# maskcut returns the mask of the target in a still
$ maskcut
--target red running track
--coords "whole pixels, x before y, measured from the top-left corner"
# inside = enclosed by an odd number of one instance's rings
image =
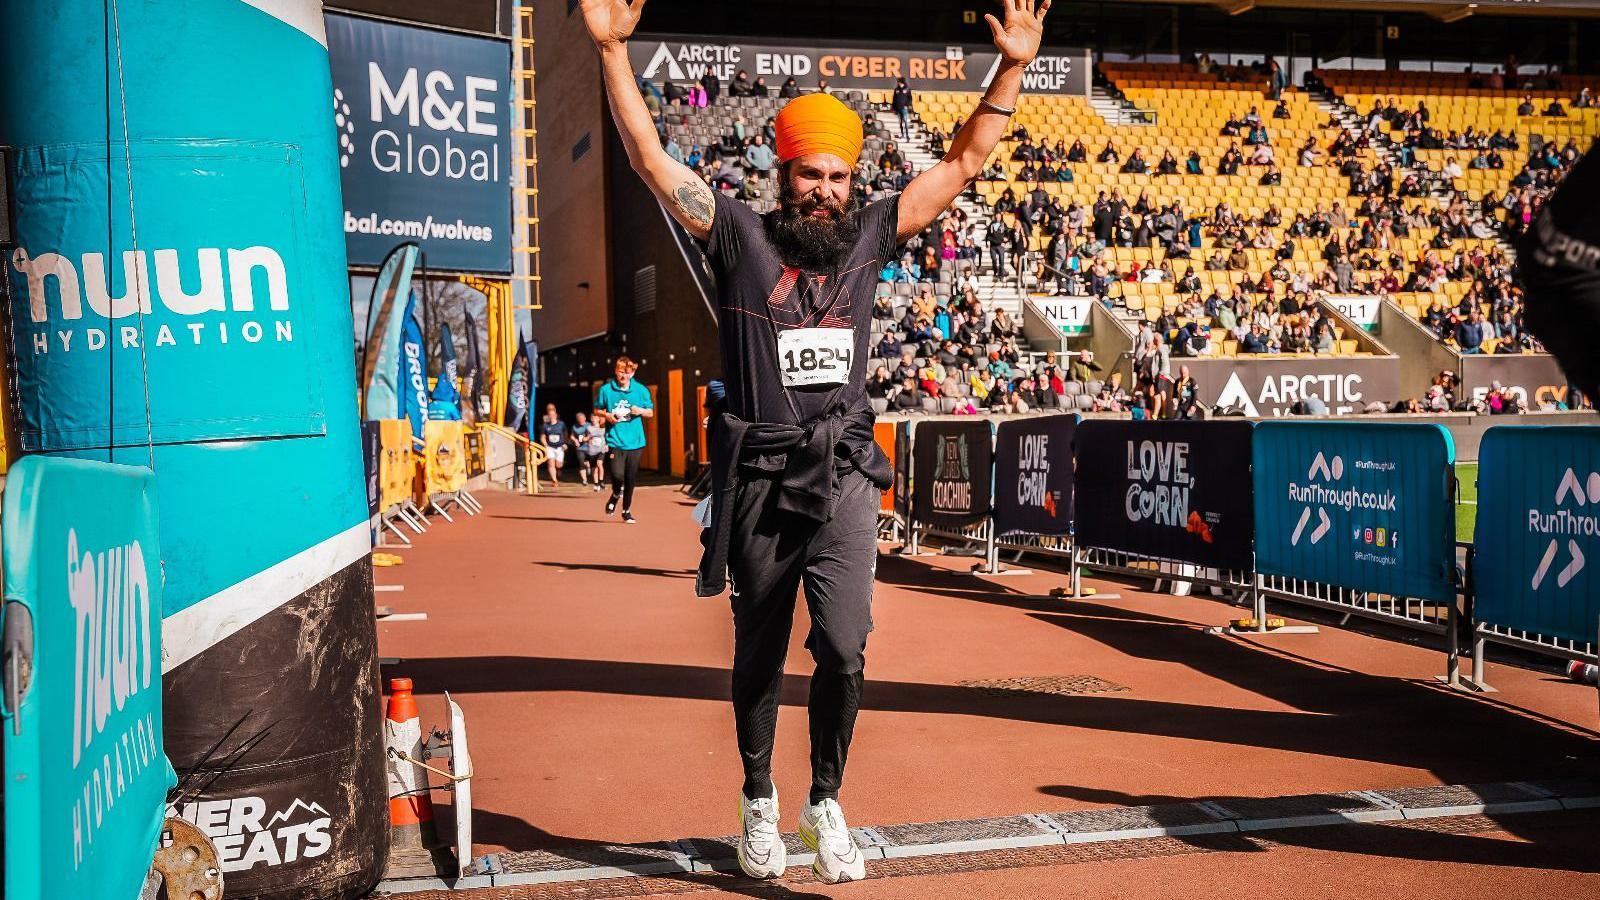
[[[1444,656],[1436,649],[1330,627],[1316,634],[1243,639],[1205,634],[1240,612],[1215,600],[1151,594],[1115,582],[1088,582],[1121,599],[1077,601],[1035,599],[1065,581],[1055,572],[991,580],[946,571],[971,567],[970,558],[881,559],[864,700],[842,801],[853,824],[897,823],[1218,798],[1593,775],[1597,767],[1595,691],[1540,672],[1491,665],[1497,695],[1467,696],[1437,686]],[[700,547],[688,500],[667,486],[640,489],[635,527],[604,517],[601,496],[574,490],[533,497],[485,492],[485,514],[437,525],[402,554],[404,566],[377,570],[379,583],[405,585],[379,599],[399,612],[427,612],[428,621],[379,624],[381,654],[403,659],[384,672],[413,678],[426,723],[444,721],[439,695],[448,690],[465,708],[472,730],[478,852],[728,834],[735,830],[739,769],[728,697],[731,627],[726,598],[694,598],[692,578]],[[789,829],[809,780],[804,702],[809,665],[802,608],[791,649],[774,766]],[[1000,697],[959,683],[1019,677],[1088,675],[1127,689],[1108,693]],[[976,877],[1000,896],[1044,869],[980,875],[948,875],[950,893],[990,893],[956,885]],[[1305,846],[1288,853],[1304,873],[1332,866],[1351,851]],[[1146,867],[1202,880],[1214,854]],[[909,896],[923,876],[887,880],[870,896]],[[1319,877],[1304,879],[1305,897],[1348,893]],[[1439,851],[1428,857],[1446,867],[1472,864]],[[1364,889],[1365,868],[1345,874],[1351,891]]]

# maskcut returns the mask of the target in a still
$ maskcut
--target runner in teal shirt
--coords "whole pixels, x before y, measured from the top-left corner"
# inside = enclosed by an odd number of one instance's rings
[[[605,508],[607,516],[613,514],[620,500],[622,507],[622,520],[632,525],[636,520],[630,512],[640,455],[646,444],[646,435],[642,419],[653,417],[653,402],[647,388],[632,379],[637,366],[628,356],[617,358],[614,379],[601,386],[596,399],[595,419],[608,425],[606,436],[609,449],[607,459],[613,489]]]

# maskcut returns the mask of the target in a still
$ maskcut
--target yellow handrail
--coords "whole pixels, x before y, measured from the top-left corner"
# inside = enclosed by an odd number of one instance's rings
[[[481,420],[476,427],[481,431],[493,432],[504,436],[521,445],[524,449],[527,461],[528,472],[525,478],[524,493],[537,494],[539,490],[538,470],[548,459],[548,453],[542,445],[528,439],[526,435],[496,423]]]

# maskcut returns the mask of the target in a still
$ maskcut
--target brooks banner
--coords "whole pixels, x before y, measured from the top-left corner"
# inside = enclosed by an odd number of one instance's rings
[[[1480,622],[1583,643],[1595,642],[1600,606],[1600,426],[1496,426],[1485,431],[1480,446],[1480,473],[1491,475],[1479,480],[1474,542],[1483,551],[1474,556],[1475,616]]]
[[[18,900],[66,897],[88,900],[126,900],[139,896],[160,834],[167,791],[176,781],[164,752],[161,689],[161,566],[154,479],[147,468],[34,456],[17,461],[8,474],[3,511],[7,721],[4,728],[5,898]],[[11,681],[31,667],[26,688]],[[13,690],[20,692],[20,706],[12,711]]]
[[[997,425],[995,443],[995,479],[994,516],[997,535],[1017,534],[1062,535],[1071,533],[1074,483],[1074,439],[1079,417],[1074,414],[1004,420]]]
[[[1220,421],[1201,422],[1089,420],[1078,426],[1076,438],[1076,541],[1087,546],[1226,569],[1249,569],[1254,523],[1250,463],[1253,426],[1248,422]]]
[[[991,432],[988,420],[942,421],[918,422],[913,449],[913,514],[916,523],[954,530],[980,521],[990,514],[992,450]]]
[[[1266,422],[1257,426],[1253,452],[1256,482],[1257,566],[1260,572],[1388,594],[1450,602],[1454,597],[1454,522],[1452,496],[1454,449],[1450,435],[1441,425],[1304,422]]]
[[[414,292],[405,309],[401,325],[401,352],[398,359],[399,366],[398,379],[400,394],[400,416],[410,420],[414,436],[420,444],[424,437],[429,405],[427,386],[426,355],[421,328],[415,316],[416,297]]]
[[[431,395],[431,401],[447,404],[453,407],[460,403],[461,395],[457,387],[458,371],[458,362],[451,330],[448,323],[440,323],[438,336],[441,365],[441,370]],[[441,416],[441,418],[460,418],[459,413],[454,416]]]

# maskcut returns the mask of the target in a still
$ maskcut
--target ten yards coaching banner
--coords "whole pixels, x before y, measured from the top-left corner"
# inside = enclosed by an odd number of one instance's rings
[[[991,512],[992,441],[989,423],[985,420],[937,420],[917,423],[913,448],[914,466],[912,480],[914,521],[920,524],[949,529],[961,528],[978,522]]]

